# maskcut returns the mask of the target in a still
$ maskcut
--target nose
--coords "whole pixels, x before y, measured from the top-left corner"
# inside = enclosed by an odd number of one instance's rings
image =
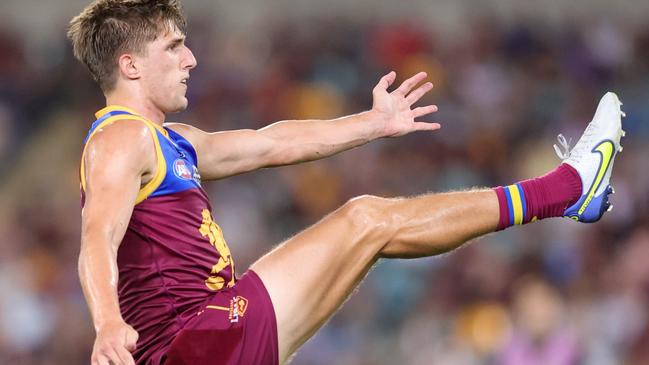
[[[191,70],[197,66],[197,61],[191,50],[186,46],[185,45],[186,54],[184,58],[183,67],[183,69]]]

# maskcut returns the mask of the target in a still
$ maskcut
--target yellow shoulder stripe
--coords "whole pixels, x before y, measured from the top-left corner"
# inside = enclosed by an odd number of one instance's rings
[[[144,200],[158,188],[164,179],[166,172],[166,164],[158,136],[156,131],[160,130],[161,133],[167,135],[166,130],[156,125],[150,121],[142,117],[135,115],[122,114],[110,117],[98,125],[88,138],[82,154],[80,171],[81,187],[85,192],[86,187],[85,164],[84,164],[86,148],[91,138],[102,128],[119,120],[138,120],[144,122],[149,129],[153,138],[156,155],[157,164],[154,176],[138,193],[135,204],[138,204]],[[103,108],[101,112],[109,108]],[[120,110],[125,109],[120,107]]]
[[[95,113],[95,117],[98,119],[100,118],[107,113],[114,111],[125,111],[133,115],[137,116],[140,114],[129,108],[118,105],[110,105],[101,109]]]
[[[124,111],[130,113],[130,115],[126,114],[127,115],[121,115],[124,117],[121,119],[133,119],[131,117],[136,117],[137,120],[142,120],[150,124],[160,132],[168,138],[169,138],[168,132],[160,126],[143,117],[141,117],[139,113],[130,108],[118,105],[110,105],[104,108],[103,108],[95,113],[96,118],[99,119],[107,113],[114,111]]]

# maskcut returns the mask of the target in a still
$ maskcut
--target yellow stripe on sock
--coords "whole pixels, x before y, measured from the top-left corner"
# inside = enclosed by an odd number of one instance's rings
[[[509,191],[511,197],[514,217],[514,224],[519,225],[523,223],[523,213],[521,197],[518,189],[515,185],[511,185],[506,187]]]

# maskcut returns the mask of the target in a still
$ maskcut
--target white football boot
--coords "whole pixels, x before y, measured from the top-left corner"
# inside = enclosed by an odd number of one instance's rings
[[[612,92],[607,92],[600,101],[594,116],[576,145],[571,150],[563,135],[558,136],[559,146],[554,145],[555,150],[563,162],[575,168],[581,177],[582,185],[582,194],[579,200],[564,211],[564,216],[580,222],[594,222],[599,220],[605,212],[611,210],[612,206],[609,201],[609,194],[614,193],[610,181],[614,160],[618,152],[622,152],[620,141],[625,133],[622,129],[621,118],[626,114],[619,108],[622,104],[616,94]]]

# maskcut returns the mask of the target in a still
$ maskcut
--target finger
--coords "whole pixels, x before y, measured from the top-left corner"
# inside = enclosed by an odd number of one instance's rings
[[[137,341],[139,337],[139,334],[134,330],[130,330],[132,331],[127,331],[125,335],[125,341],[124,346],[128,351],[132,353],[136,348]]]
[[[406,80],[394,91],[396,95],[404,96],[408,93],[420,82],[428,76],[425,72],[420,72],[410,78]]]
[[[438,111],[438,107],[435,105],[430,105],[426,106],[418,107],[412,110],[414,117],[415,118],[419,117],[436,112]]]
[[[135,365],[135,363],[133,357],[129,351],[127,349],[123,348],[117,348],[116,351],[117,357],[118,355],[120,362],[121,360],[120,364],[127,365]]]
[[[374,91],[387,90],[388,87],[395,81],[396,77],[396,72],[392,71],[382,77],[377,84],[374,89]]]
[[[421,131],[430,131],[437,130],[441,128],[441,124],[437,123],[425,122],[415,122],[414,125],[416,130]]]
[[[91,365],[108,365],[110,364],[110,360],[107,356],[103,355],[96,355],[92,357]]]
[[[422,96],[428,92],[433,89],[433,84],[430,82],[426,82],[413,91],[406,97],[406,101],[408,105],[412,105],[418,101]]]
[[[109,361],[109,364],[114,365],[125,365],[126,363],[122,360],[120,355],[116,349],[112,348],[107,350],[103,353],[108,357]]]
[[[130,365],[135,365],[135,362],[131,353],[135,351],[137,342],[139,335],[135,330],[131,329],[125,332],[125,338],[124,347],[120,350],[124,351],[122,352],[121,357],[124,361],[125,364]]]

